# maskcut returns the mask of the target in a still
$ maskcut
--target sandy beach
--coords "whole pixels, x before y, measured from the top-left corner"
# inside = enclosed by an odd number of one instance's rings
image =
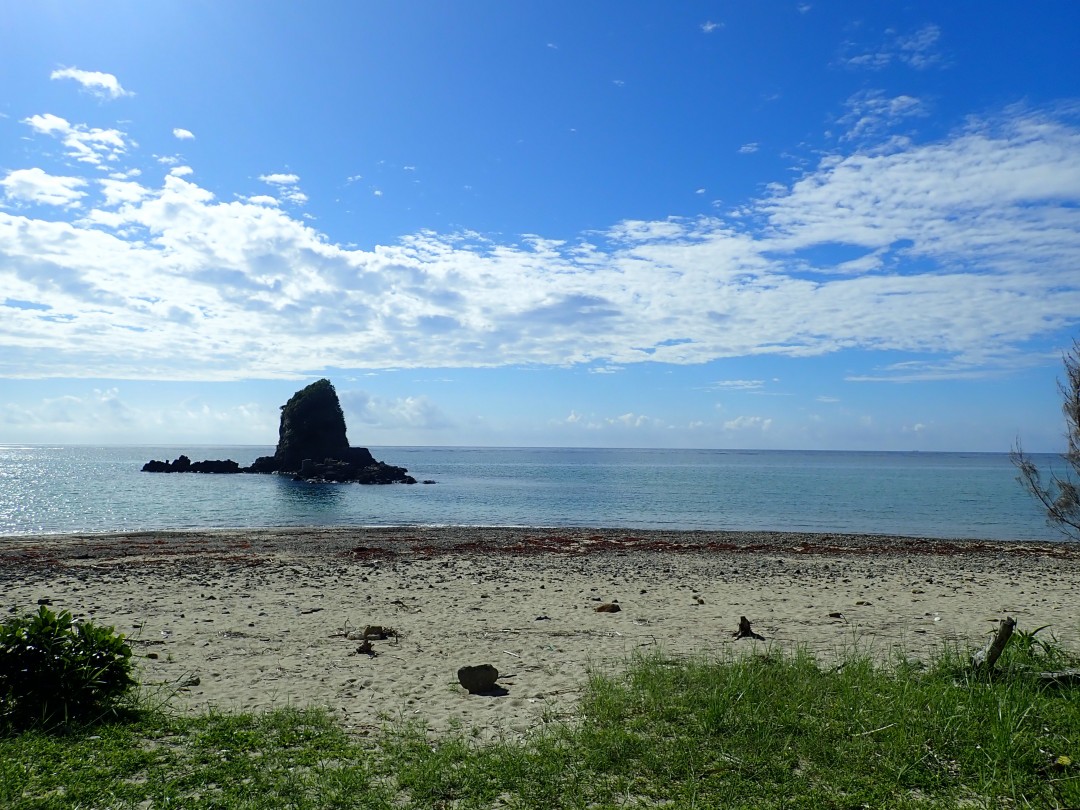
[[[573,719],[589,672],[617,673],[633,655],[659,650],[669,656],[715,655],[802,645],[825,661],[857,647],[881,655],[925,656],[951,642],[967,648],[982,644],[999,619],[1013,615],[1022,631],[1044,626],[1063,644],[1080,650],[1080,545],[954,541],[870,536],[575,529],[370,529],[336,528],[0,538],[0,608],[7,614],[33,610],[41,602],[117,628],[131,639],[142,680],[182,710],[259,710],[288,705],[327,706],[345,726],[362,735],[399,720],[418,721],[434,733],[473,728],[481,739],[520,735],[553,720]],[[459,666],[488,663],[498,668],[498,691],[470,696],[456,681]],[[731,637],[743,615],[765,642]],[[371,641],[366,653],[363,635],[367,627],[382,627]],[[618,605],[617,612],[597,612],[601,605]]]

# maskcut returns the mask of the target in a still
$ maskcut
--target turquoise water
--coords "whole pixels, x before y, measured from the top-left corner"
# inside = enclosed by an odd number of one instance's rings
[[[0,445],[0,536],[66,532],[107,532],[164,529],[338,525],[591,526],[668,529],[769,530],[895,534],[946,538],[1061,539],[1019,485],[1007,454],[798,452],[761,451],[372,447],[375,458],[407,468],[418,479],[435,479],[436,486],[372,486],[307,484],[276,476],[165,475],[139,472],[148,459],[172,459],[183,452],[193,459],[232,458],[244,466],[273,447],[57,447]],[[1042,466],[1057,460],[1052,455],[1035,457]]]

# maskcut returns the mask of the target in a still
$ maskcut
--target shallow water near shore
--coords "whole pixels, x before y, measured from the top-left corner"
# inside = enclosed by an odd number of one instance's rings
[[[172,459],[184,452],[194,460],[232,458],[244,466],[273,447],[117,447],[0,445],[0,536],[85,532],[96,533],[197,528],[246,528],[292,526],[598,526],[649,529],[762,530],[884,534],[952,538],[1062,540],[1061,534],[1047,526],[1040,510],[1018,484],[1007,454],[501,448],[372,447],[376,459],[406,467],[418,480],[433,479],[436,485],[390,486],[327,485],[296,482],[281,476],[141,473],[140,468],[148,459]],[[1053,456],[1034,457],[1044,468],[1059,460]]]

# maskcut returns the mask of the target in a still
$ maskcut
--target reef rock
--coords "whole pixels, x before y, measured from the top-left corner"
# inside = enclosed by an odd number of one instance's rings
[[[403,468],[376,461],[366,448],[349,446],[344,417],[336,391],[328,379],[321,379],[294,394],[282,408],[279,430],[279,439],[274,456],[259,457],[250,467],[241,467],[233,460],[192,462],[183,454],[173,462],[152,460],[141,468],[147,472],[265,473],[291,474],[297,480],[362,483],[366,484],[417,483]]]

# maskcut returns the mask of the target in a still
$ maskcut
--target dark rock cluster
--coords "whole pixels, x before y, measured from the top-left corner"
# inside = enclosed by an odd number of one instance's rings
[[[185,455],[181,455],[173,462],[152,460],[143,466],[142,470],[148,472],[188,472],[226,474],[246,471],[250,468],[241,468],[239,464],[231,459],[221,460],[208,460],[193,462]]]
[[[249,467],[242,467],[233,460],[212,460],[193,462],[183,454],[173,462],[152,460],[142,467],[145,472],[261,473],[288,474],[299,480],[360,483],[364,484],[417,483],[406,469],[377,461],[366,448],[350,447],[347,439],[345,419],[334,386],[326,379],[321,379],[294,394],[282,408],[279,430],[279,440],[274,455],[257,458]]]

